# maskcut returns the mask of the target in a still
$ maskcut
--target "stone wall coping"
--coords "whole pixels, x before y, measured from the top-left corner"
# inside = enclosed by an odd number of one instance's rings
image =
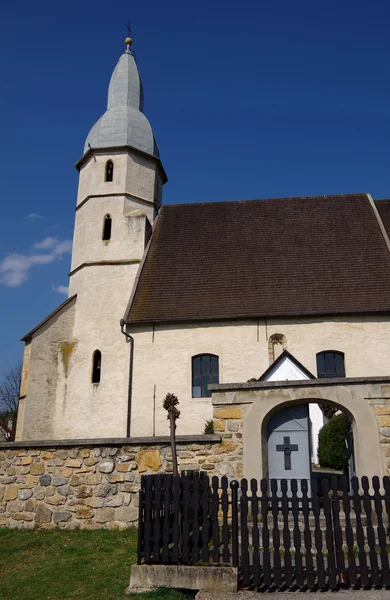
[[[311,387],[346,386],[353,385],[376,384],[390,384],[390,376],[378,376],[376,377],[335,378],[323,379],[297,380],[273,381],[263,381],[239,383],[209,384],[208,389],[212,392],[217,392],[243,390],[252,390],[300,387],[298,388]]]
[[[73,447],[82,447],[86,446],[90,447],[129,446],[160,445],[170,444],[170,436],[152,436],[148,437],[112,438],[54,440],[39,440],[6,442],[0,442],[0,449],[35,448],[33,449],[44,448]],[[178,444],[183,443],[204,443],[221,442],[221,436],[217,434],[203,434],[199,435],[179,435],[175,437]]]

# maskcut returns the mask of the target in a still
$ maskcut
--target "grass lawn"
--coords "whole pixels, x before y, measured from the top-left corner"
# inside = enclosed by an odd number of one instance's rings
[[[112,530],[96,530],[92,531],[78,530],[71,531],[55,530],[48,531],[40,530],[25,531],[0,528],[0,600],[7,600],[166,600],[183,600],[187,597],[182,592],[161,589],[149,594],[125,595],[125,589],[129,583],[131,565],[136,562],[137,533],[133,530],[120,531]]]

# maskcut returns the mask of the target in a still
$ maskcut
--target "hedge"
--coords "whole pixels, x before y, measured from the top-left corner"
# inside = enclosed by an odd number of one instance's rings
[[[347,415],[341,414],[331,418],[329,422],[322,427],[318,436],[318,458],[320,466],[324,468],[330,468],[342,470],[346,473],[348,472],[348,452],[346,444],[347,435],[349,430],[349,423]]]

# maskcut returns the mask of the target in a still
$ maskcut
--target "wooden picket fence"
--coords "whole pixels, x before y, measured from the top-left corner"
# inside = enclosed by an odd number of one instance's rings
[[[170,475],[143,475],[141,482],[139,510],[138,564],[230,565],[237,568],[242,587],[267,588],[304,588],[335,589],[340,586],[390,586],[390,570],[389,563],[390,541],[389,521],[390,509],[390,478],[385,476],[381,484],[378,477],[349,480],[345,477],[317,480],[272,480],[229,482],[226,477],[209,479],[207,474],[194,472],[177,477]]]

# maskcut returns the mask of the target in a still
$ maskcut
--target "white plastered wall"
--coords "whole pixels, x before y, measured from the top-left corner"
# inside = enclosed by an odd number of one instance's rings
[[[133,327],[129,329],[135,340],[132,419],[131,428],[132,435],[168,434],[168,425],[165,412],[162,408],[162,400],[169,391],[179,396],[181,414],[178,424],[178,434],[202,433],[206,421],[212,418],[211,398],[197,399],[191,397],[191,357],[200,353],[212,353],[219,356],[220,383],[244,382],[253,377],[257,378],[269,367],[268,340],[271,335],[277,333],[284,334],[287,340],[287,349],[311,372],[316,375],[316,353],[326,350],[338,350],[345,353],[346,377],[380,376],[389,374],[389,355],[390,317],[355,316],[351,317],[294,319],[259,321],[255,320],[168,325],[157,324],[153,326]]]

